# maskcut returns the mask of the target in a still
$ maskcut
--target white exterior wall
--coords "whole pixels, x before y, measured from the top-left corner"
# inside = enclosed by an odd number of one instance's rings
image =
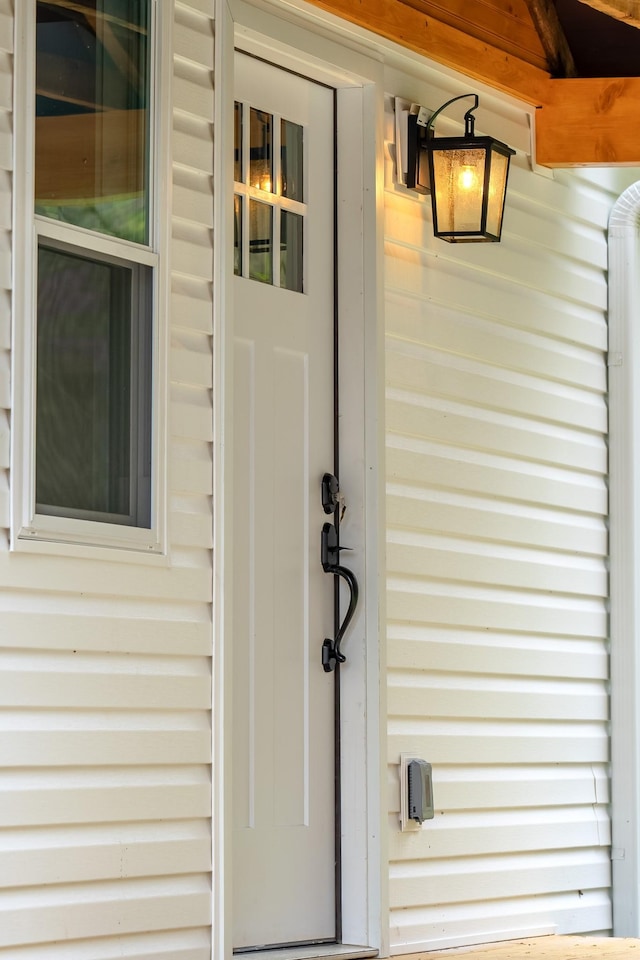
[[[168,461],[169,558],[163,565],[135,555],[130,562],[110,561],[108,550],[78,560],[62,547],[57,554],[8,552],[11,286],[11,55],[13,40],[12,3],[2,0],[0,7],[1,206],[0,393],[0,801],[0,955],[42,960],[110,960],[117,957],[199,960],[210,957],[210,736],[212,415],[211,411],[212,239],[213,0],[177,0],[175,7],[173,104],[173,212],[171,257],[170,375]]]
[[[638,171],[556,172],[554,176],[533,174],[522,156],[512,169],[502,244],[453,246],[432,238],[430,203],[387,189],[385,222],[388,637],[391,951],[426,950],[535,934],[609,932],[611,921],[608,741],[606,227],[613,202]],[[403,751],[433,763],[436,815],[418,834],[398,832],[398,759]]]
[[[616,195],[638,176],[630,171],[533,175],[521,156],[512,172],[503,244],[453,247],[432,239],[429,204],[387,190],[385,229],[387,365],[389,814],[391,941],[394,953],[540,933],[607,932],[611,924],[608,800],[606,398],[606,223]],[[169,565],[8,552],[11,325],[12,3],[0,0],[0,530],[0,957],[58,960],[203,960],[210,957],[210,869],[211,445],[213,0],[175,0],[173,111],[173,190],[169,445]],[[410,751],[434,764],[436,816],[418,835],[398,833],[398,756]]]

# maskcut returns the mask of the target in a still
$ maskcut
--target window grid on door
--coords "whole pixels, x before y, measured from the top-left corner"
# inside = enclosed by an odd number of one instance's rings
[[[302,127],[279,115],[262,111],[245,102],[236,101],[234,115],[234,269],[236,275],[300,293],[304,292],[304,222],[306,211],[304,180],[304,132]]]

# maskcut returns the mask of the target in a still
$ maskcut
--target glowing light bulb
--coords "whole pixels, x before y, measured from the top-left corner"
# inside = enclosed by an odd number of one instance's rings
[[[477,186],[477,178],[475,169],[469,165],[461,168],[459,175],[459,185],[462,190],[470,190]]]

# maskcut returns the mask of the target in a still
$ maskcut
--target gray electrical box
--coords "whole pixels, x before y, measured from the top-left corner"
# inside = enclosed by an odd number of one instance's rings
[[[407,795],[408,817],[420,825],[425,820],[434,819],[434,811],[432,781],[432,769],[431,764],[421,759],[411,759],[407,765]]]

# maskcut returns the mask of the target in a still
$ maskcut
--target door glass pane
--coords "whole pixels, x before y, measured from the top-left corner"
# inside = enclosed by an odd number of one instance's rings
[[[303,201],[303,127],[299,125],[283,119],[281,123],[281,175],[282,179],[281,188],[282,196],[298,201]]]
[[[242,276],[242,216],[243,200],[241,196],[235,195],[234,198],[234,275]]]
[[[38,0],[36,46],[35,213],[125,239],[147,244],[149,238],[149,133],[150,51],[149,46],[150,0],[76,0],[69,2]]]
[[[251,107],[250,114],[250,186],[268,192],[272,192],[272,181],[273,177],[272,162],[272,115]]]
[[[303,292],[303,216],[287,211],[282,211],[281,218],[280,284],[284,288],[298,292]]]
[[[250,232],[249,241],[250,253],[249,274],[250,278],[267,283],[273,283],[273,209],[271,205],[250,199],[249,217],[250,221]]]
[[[242,160],[242,132],[243,128],[242,121],[242,104],[235,101],[234,108],[234,181],[243,183]]]
[[[150,380],[141,332],[150,320],[144,307],[134,321],[132,317],[132,300],[143,306],[145,298],[139,284],[149,285],[150,271],[143,273],[144,280],[136,281],[132,269],[114,263],[90,259],[60,250],[41,246],[38,261],[37,390],[36,417],[36,500],[39,513],[150,526]]]

